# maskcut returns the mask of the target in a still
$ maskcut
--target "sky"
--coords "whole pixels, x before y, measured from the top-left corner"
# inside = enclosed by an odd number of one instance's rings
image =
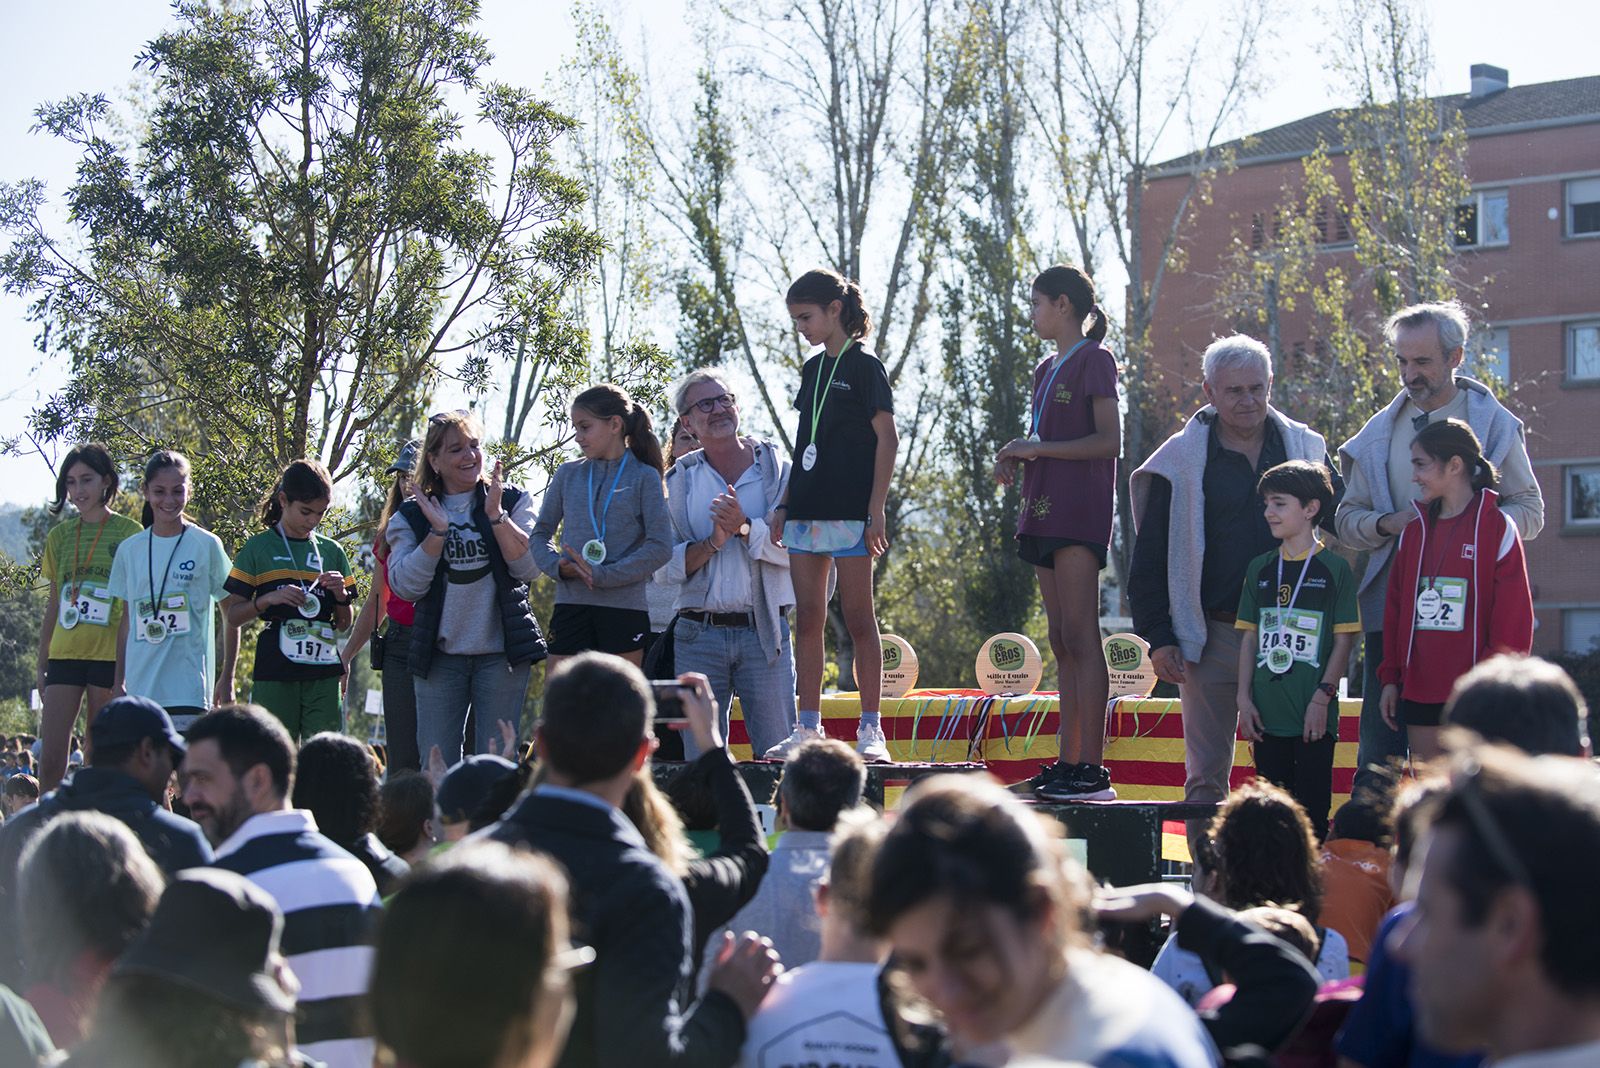
[[[49,138],[30,133],[35,105],[79,92],[104,92],[116,100],[133,84],[135,56],[171,19],[171,7],[162,0],[0,0],[0,35],[9,45],[7,62],[0,66],[0,181],[39,177],[57,195],[71,183],[76,156]],[[1485,62],[1508,68],[1513,85],[1600,74],[1589,35],[1570,32],[1576,0],[1522,0],[1508,19],[1503,0],[1424,0],[1435,66],[1434,92],[1453,93],[1467,90],[1470,64]],[[1321,56],[1332,44],[1326,5],[1312,0],[1279,0],[1282,11],[1264,66],[1265,92],[1250,104],[1231,135],[1263,129],[1349,102],[1341,88],[1324,73]],[[551,0],[484,0],[482,29],[496,55],[492,76],[536,88],[545,87],[574,41],[569,5]],[[64,381],[65,369],[40,365],[32,343],[35,332],[17,298],[0,294],[0,435],[17,434],[29,412]],[[626,0],[609,4],[625,41],[648,40],[653,68],[698,52],[688,18],[694,6],[684,0]],[[0,503],[38,503],[48,496],[54,476],[40,456],[0,457]],[[1214,6],[1173,4],[1175,18],[1203,18]],[[1167,155],[1180,155],[1192,146],[1175,144]]]

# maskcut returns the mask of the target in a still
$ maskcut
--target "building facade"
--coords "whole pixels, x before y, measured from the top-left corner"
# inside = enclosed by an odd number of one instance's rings
[[[1457,246],[1474,316],[1479,369],[1505,376],[1507,403],[1527,425],[1529,451],[1545,500],[1544,532],[1526,547],[1537,618],[1535,652],[1587,652],[1600,647],[1600,76],[1516,87],[1499,68],[1476,65],[1472,93],[1436,98],[1438,105],[1461,113],[1467,133],[1467,167],[1472,193],[1458,211]],[[1210,203],[1195,209],[1183,232],[1185,270],[1168,273],[1159,297],[1151,341],[1162,395],[1170,399],[1173,425],[1204,399],[1199,397],[1199,355],[1213,337],[1235,332],[1226,315],[1217,313],[1217,280],[1236,241],[1262,245],[1276,204],[1302,181],[1304,159],[1319,144],[1339,144],[1338,113],[1330,111],[1257,134],[1235,145],[1237,168],[1214,176]],[[1157,168],[1145,194],[1145,220],[1170,220],[1191,180],[1188,160]],[[1293,348],[1305,344],[1308,318],[1287,311],[1280,320],[1276,357],[1282,375],[1294,374]],[[1318,262],[1353,264],[1348,234],[1335,217],[1327,219]],[[1384,345],[1375,310],[1368,309],[1362,323],[1376,352]],[[1144,248],[1157,248],[1160,238],[1151,233]]]

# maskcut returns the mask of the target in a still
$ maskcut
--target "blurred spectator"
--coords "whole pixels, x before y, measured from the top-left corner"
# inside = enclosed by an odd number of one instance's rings
[[[974,776],[937,774],[911,787],[876,856],[867,908],[870,927],[892,943],[894,966],[944,1019],[954,1041],[973,1047],[1004,1041],[1013,1056],[1102,1065],[1145,1065],[1166,1068],[1211,1068],[1215,1063],[1214,1047],[1197,1017],[1173,992],[1134,964],[1093,949],[1084,927],[1091,897],[1088,876],[1064,851],[1059,825],[1041,820],[997,784]]]
[[[1479,1053],[1452,1054],[1439,1051],[1417,1035],[1409,966],[1391,954],[1392,935],[1411,913],[1414,905],[1406,900],[1387,915],[1373,939],[1361,998],[1351,1010],[1335,1044],[1341,1068],[1474,1068],[1483,1060]],[[1446,787],[1444,779],[1435,778],[1408,785],[1398,792],[1391,821],[1394,831],[1394,855],[1390,875],[1390,890],[1399,898],[1410,871],[1422,828]]]
[[[1416,907],[1398,931],[1393,952],[1412,968],[1411,989],[1421,1033],[1435,1046],[1452,1051],[1483,1048],[1492,1063],[1509,1068],[1564,1068],[1600,1064],[1600,928],[1594,909],[1595,886],[1600,885],[1600,773],[1592,763],[1558,756],[1529,757],[1509,750],[1486,747],[1457,754],[1452,762],[1449,785],[1430,817],[1414,874]]]
[[[1392,807],[1389,793],[1381,788],[1381,780],[1373,777],[1336,811],[1320,856],[1324,894],[1321,920],[1346,939],[1350,961],[1366,966],[1373,939],[1385,915],[1396,902],[1389,880],[1391,865],[1389,812]]]
[[[320,832],[363,863],[374,879],[381,897],[392,895],[399,880],[410,867],[375,836],[379,805],[379,767],[367,747],[351,738],[334,732],[322,732],[307,740],[299,751],[292,798],[294,808],[310,811]]]
[[[493,824],[500,819],[517,793],[518,766],[507,759],[493,754],[477,754],[465,758],[449,769],[438,784],[436,792],[436,809],[441,831],[441,847],[459,841],[468,834]]]
[[[591,950],[574,951],[568,940],[566,881],[554,864],[538,854],[512,850],[497,843],[475,839],[406,878],[380,923],[371,999],[379,1045],[399,1064],[412,1068],[451,1068],[467,1065],[549,1068],[563,1047],[572,1018],[573,998],[569,968],[593,956]]]
[[[729,930],[755,930],[769,938],[788,969],[817,959],[821,946],[821,923],[813,906],[815,892],[829,865],[832,835],[840,815],[860,806],[866,782],[866,765],[856,749],[836,738],[805,742],[790,751],[774,796],[782,833],[775,844],[767,872],[753,898],[729,922]]]
[[[1276,1052],[1302,1023],[1317,991],[1317,975],[1308,960],[1316,952],[1317,936],[1308,921],[1292,910],[1259,907],[1237,913],[1175,885],[1159,884],[1107,889],[1095,903],[1097,918],[1114,922],[1146,922],[1164,915],[1172,917],[1175,935],[1184,949],[1195,952],[1222,983],[1203,998],[1197,1012],[1218,1049],[1227,1052],[1239,1047],[1250,1046]]]
[[[377,836],[384,845],[411,866],[421,864],[435,845],[434,820],[434,790],[427,778],[419,772],[403,771],[391,775],[380,787]]]
[[[48,1032],[31,1006],[7,986],[0,984],[0,1064],[11,1066],[35,1066],[54,1053],[55,1049]]]
[[[28,983],[25,994],[58,1048],[69,1049],[80,1041],[112,964],[147,925],[164,885],[164,876],[125,824],[103,813],[83,812],[62,815],[31,841],[24,852],[19,883],[18,919]]]
[[[4,820],[8,821],[21,810],[37,801],[40,795],[39,782],[31,774],[20,773],[5,779],[3,800]]]
[[[744,1037],[746,1020],[760,1003],[776,969],[771,948],[751,936],[724,947],[704,997],[692,1004],[689,986],[692,919],[684,885],[647,848],[638,831],[619,811],[634,777],[651,755],[654,698],[640,670],[620,657],[587,652],[564,661],[548,680],[536,745],[546,777],[488,832],[492,839],[545,851],[564,866],[572,880],[575,932],[597,952],[592,981],[580,985],[575,1022],[561,1064],[609,1068],[677,1064],[703,1066],[732,1064]],[[713,704],[704,677],[684,676],[683,702]],[[695,715],[713,716],[714,709],[701,709]]]
[[[1215,900],[1235,911],[1266,905],[1295,909],[1316,926],[1321,944],[1313,962],[1323,980],[1341,980],[1349,975],[1348,948],[1342,934],[1320,925],[1323,890],[1315,836],[1305,811],[1286,791],[1258,778],[1235,789],[1222,804],[1207,833],[1212,840],[1216,866]],[[1175,934],[1164,945],[1150,969],[1193,1006],[1218,982],[1197,956],[1179,947]]]
[[[170,873],[211,862],[211,849],[198,826],[162,806],[174,768],[184,758],[186,744],[174,729],[166,710],[146,698],[124,695],[105,704],[92,727],[94,765],[76,772],[31,809],[20,813],[0,831],[0,981],[17,981],[17,950],[21,940],[16,929],[14,891],[20,857],[27,842],[51,821],[67,812],[98,811],[117,818],[129,827],[161,870]]]
[[[289,807],[294,767],[294,746],[281,721],[257,705],[227,705],[199,718],[189,730],[189,749],[184,768],[184,801],[216,847],[216,866],[244,875],[272,896],[284,914],[283,950],[299,983],[300,1043],[307,1056],[336,1068],[370,1068],[374,1052],[364,1001],[372,957],[370,937],[380,907],[375,884],[365,865],[320,833],[311,813]]]
[[[113,968],[86,1042],[65,1063],[72,1068],[277,1068],[291,1064],[295,1002],[294,980],[279,951],[284,922],[271,897],[243,876],[215,869],[198,869],[179,874],[162,895],[148,927]]]
[[[1507,743],[1531,755],[1587,756],[1590,751],[1586,703],[1573,681],[1562,668],[1539,658],[1502,654],[1484,661],[1457,680],[1443,711],[1443,723],[1474,731],[1486,741]]]
[[[821,920],[821,951],[816,960],[783,973],[751,1023],[740,1061],[741,1068],[809,1063],[846,1061],[857,1068],[902,1068],[899,1034],[905,1022],[885,1017],[896,1009],[880,1004],[880,990],[894,990],[882,982],[883,963],[889,949],[887,941],[868,930],[866,910],[876,852],[888,825],[869,810],[859,810],[839,820],[830,852],[831,864],[816,887],[815,909]],[[924,1027],[921,1037],[937,1046],[939,1033]],[[940,1053],[919,1063],[948,1063],[948,1053]]]
[[[758,813],[720,733],[720,725],[711,718],[712,703],[687,702],[684,711],[698,757],[689,770],[704,776],[713,807],[714,824],[721,831],[716,849],[705,856],[696,855],[682,829],[682,823],[672,803],[655,786],[647,766],[637,773],[623,802],[623,812],[640,831],[649,847],[683,883],[692,911],[691,960],[691,988],[695,988],[707,945],[721,940],[712,935],[750,901],[768,872],[769,858]]]

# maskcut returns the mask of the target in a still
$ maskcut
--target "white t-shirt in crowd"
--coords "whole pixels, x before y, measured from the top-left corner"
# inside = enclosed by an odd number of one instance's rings
[[[900,1068],[900,1062],[881,1012],[877,988],[879,965],[870,963],[815,961],[779,975],[754,1018],[749,1023],[739,1068],[798,1068],[815,1065],[848,1065],[852,1068]]]

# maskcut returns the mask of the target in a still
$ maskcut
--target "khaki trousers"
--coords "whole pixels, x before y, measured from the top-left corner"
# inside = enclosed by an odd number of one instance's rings
[[[1238,660],[1242,633],[1230,623],[1207,619],[1207,639],[1200,661],[1185,664],[1187,682],[1180,686],[1185,753],[1185,800],[1193,802],[1221,802],[1229,793],[1229,778],[1233,767],[1238,723]],[[1192,849],[1196,835],[1203,832],[1208,820],[1190,820],[1186,828]]]

